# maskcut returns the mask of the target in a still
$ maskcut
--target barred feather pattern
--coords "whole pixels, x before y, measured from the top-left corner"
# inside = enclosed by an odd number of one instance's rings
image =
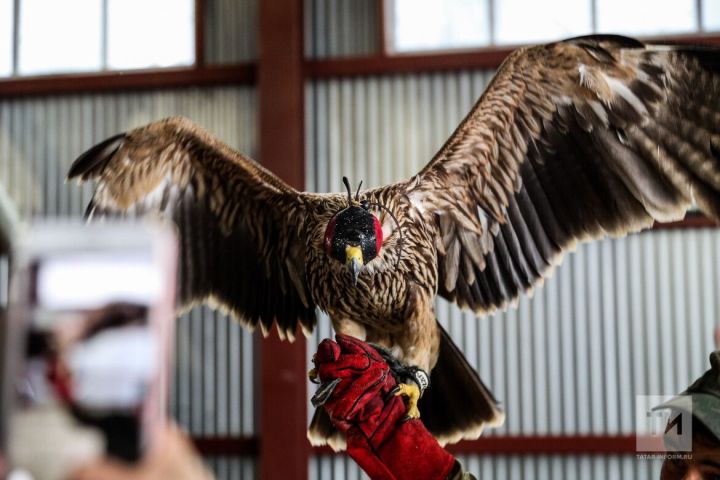
[[[578,242],[640,230],[656,221],[681,219],[693,203],[715,220],[720,212],[718,143],[720,131],[720,80],[717,75],[720,56],[715,49],[684,46],[644,45],[628,37],[608,36],[584,37],[516,51],[507,59],[480,100],[435,157],[414,180],[410,193],[422,207],[425,221],[435,225],[439,268],[439,294],[479,313],[502,308],[544,281],[563,254]]]

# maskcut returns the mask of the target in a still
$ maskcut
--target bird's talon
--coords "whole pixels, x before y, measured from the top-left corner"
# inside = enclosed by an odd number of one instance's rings
[[[418,386],[414,384],[406,384],[399,384],[394,396],[398,396],[400,395],[408,397],[406,418],[413,419],[420,418],[420,413],[417,404],[420,397],[420,391]]]
[[[416,405],[412,407],[409,407],[406,416],[409,419],[416,419],[420,418],[420,414],[419,410]]]

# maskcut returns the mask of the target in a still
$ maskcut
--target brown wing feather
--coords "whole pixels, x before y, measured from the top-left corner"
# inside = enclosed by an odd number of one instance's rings
[[[96,191],[88,208],[88,215],[140,214],[154,212],[172,220],[178,225],[180,235],[179,298],[181,307],[204,301],[216,302],[249,326],[260,325],[265,333],[276,319],[281,334],[293,338],[298,322],[308,332],[315,324],[315,309],[305,281],[305,250],[299,234],[304,220],[302,195],[255,162],[234,151],[188,120],[180,118],[169,118],[111,138],[90,149],[72,164],[68,177],[97,181]]]
[[[617,236],[649,226],[656,220],[681,219],[693,203],[716,220],[720,212],[720,50],[677,46],[646,46],[628,37],[590,36],[517,51],[508,58],[476,105],[436,156],[410,184],[409,198],[421,209],[426,220],[438,228],[440,295],[480,312],[499,308],[539,283],[564,252],[579,241],[610,235]]]

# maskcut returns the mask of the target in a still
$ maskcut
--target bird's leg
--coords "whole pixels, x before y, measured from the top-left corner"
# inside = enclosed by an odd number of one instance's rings
[[[398,384],[398,388],[394,395],[398,396],[401,395],[408,398],[407,406],[408,408],[406,414],[408,418],[413,419],[420,418],[420,413],[417,404],[420,398],[420,388],[413,382],[405,383]]]
[[[406,381],[398,384],[398,389],[395,393],[396,396],[400,395],[408,397],[407,409],[407,417],[412,419],[421,417],[417,404],[423,393],[429,385],[429,376],[424,370],[418,367],[410,366],[401,366],[403,367],[393,369],[395,374]]]
[[[395,364],[388,362],[398,382],[399,389],[396,394],[406,396],[408,400],[407,404],[408,410],[406,415],[410,418],[419,418],[420,414],[417,404],[424,391],[429,385],[429,372],[437,361],[440,340],[432,300],[425,295],[420,294],[417,289],[411,289],[411,297],[408,301],[408,310],[409,314],[405,320],[405,327],[400,334],[396,334],[393,338],[393,343],[400,348],[400,360],[396,360]]]

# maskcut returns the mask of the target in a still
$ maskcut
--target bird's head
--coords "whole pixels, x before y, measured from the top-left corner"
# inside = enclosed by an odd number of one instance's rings
[[[352,277],[353,284],[356,284],[361,269],[377,256],[380,252],[383,240],[382,227],[377,217],[370,212],[370,203],[366,200],[358,201],[360,186],[353,200],[348,180],[343,177],[348,193],[349,205],[335,214],[329,222],[325,232],[324,245],[325,251],[328,256],[344,264],[348,269]]]

